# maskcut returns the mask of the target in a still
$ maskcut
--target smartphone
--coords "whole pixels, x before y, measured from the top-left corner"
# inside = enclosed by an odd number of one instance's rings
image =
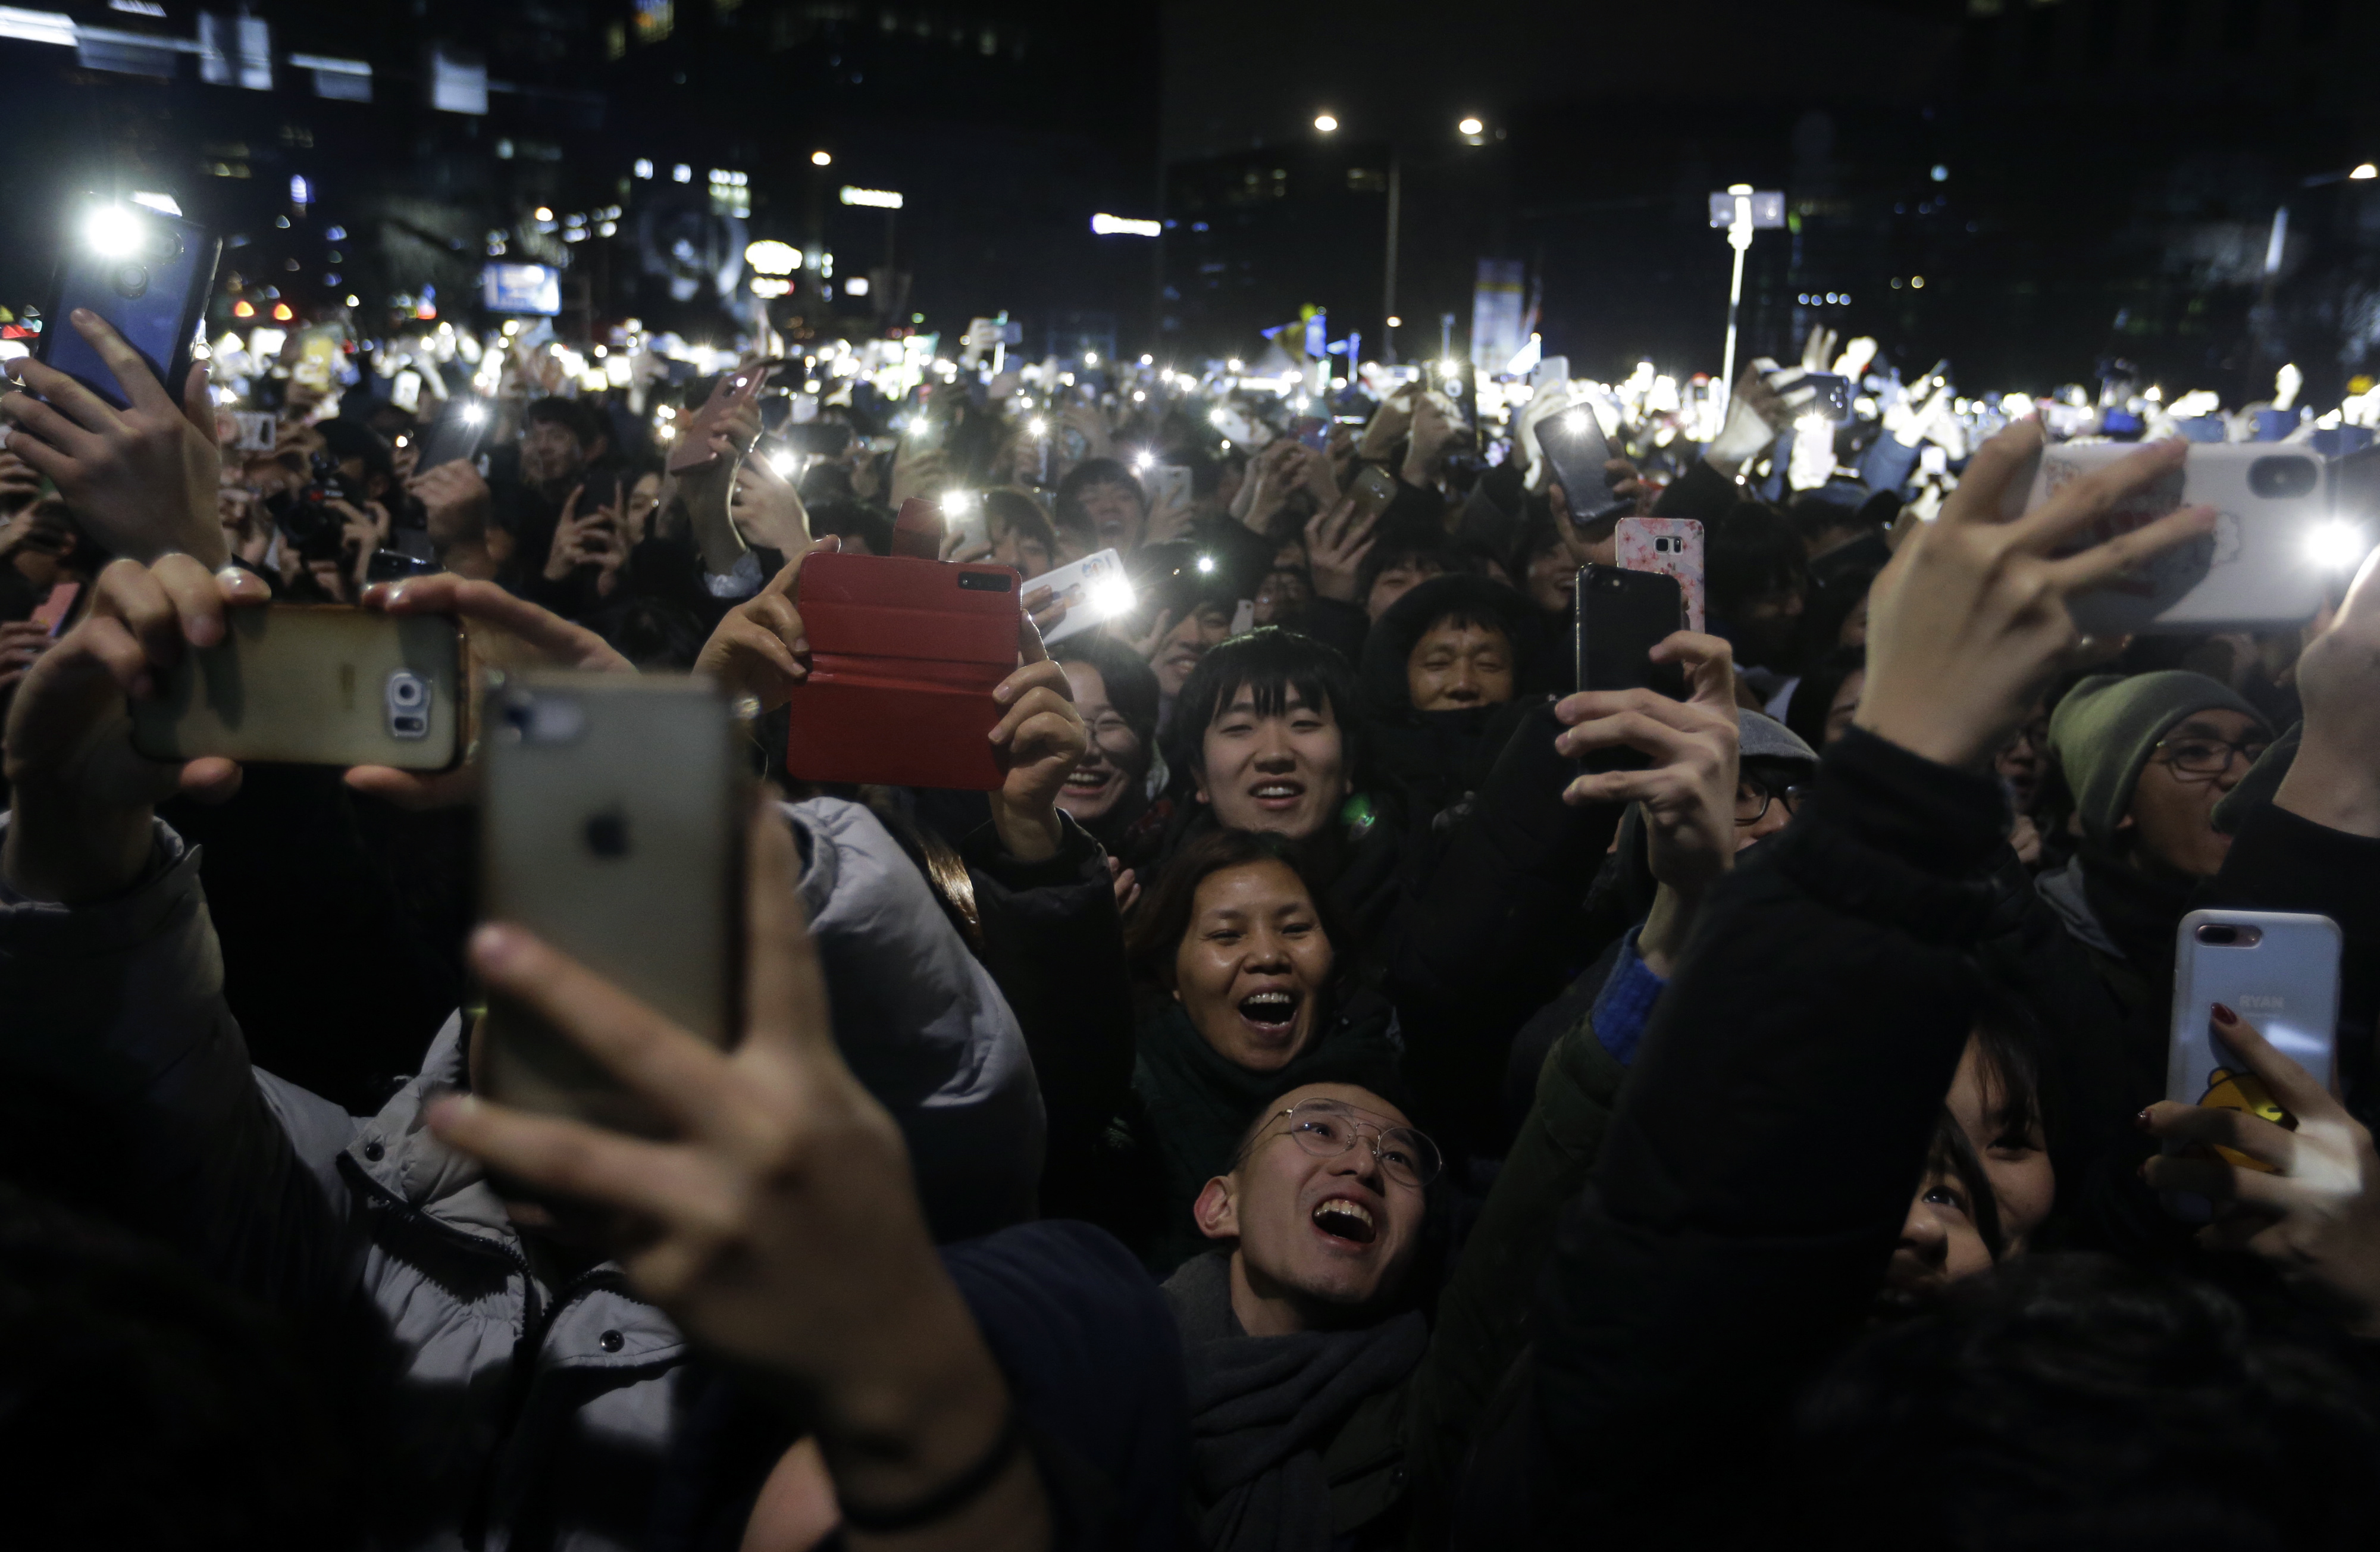
[[[1111,619],[1131,612],[1137,600],[1117,551],[1110,548],[1044,574],[1024,584],[1023,607],[1027,613],[1039,615],[1062,603],[1066,612],[1041,633],[1045,645],[1053,645]]]
[[[2175,975],[2166,1097],[2182,1103],[2246,1109],[2284,1125],[2294,1125],[2259,1080],[2215,1033],[2210,1010],[2216,1001],[2228,1006],[2326,1087],[2334,1083],[2342,939],[2338,924],[2321,915],[2204,909],[2185,915],[2177,929]],[[2182,1217],[2204,1222],[2211,1209],[2194,1194],[2168,1193],[2168,1206]],[[2219,1147],[2216,1150],[2233,1164],[2251,1164],[2246,1156]]]
[[[950,491],[943,496],[940,510],[945,538],[955,540],[958,549],[967,550],[990,544],[988,509],[979,493],[965,491]]]
[[[485,409],[474,401],[456,399],[448,401],[443,415],[423,432],[421,451],[415,467],[419,471],[477,457],[489,418]]]
[[[1798,379],[1794,386],[1807,386],[1816,389],[1816,396],[1802,407],[1800,414],[1816,414],[1839,423],[1852,418],[1852,385],[1849,377],[1828,372],[1809,372]]]
[[[1591,406],[1580,404],[1538,421],[1534,430],[1542,455],[1547,461],[1549,482],[1560,485],[1573,524],[1581,527],[1610,520],[1633,509],[1633,499],[1614,495],[1607,480],[1605,466],[1612,455],[1598,418]]]
[[[409,577],[434,575],[442,568],[432,560],[417,557],[396,549],[378,548],[367,561],[366,584],[402,580]]]
[[[2077,625],[2087,635],[2179,634],[2296,627],[2313,617],[2335,574],[2315,552],[2333,516],[2323,460],[2307,451],[2250,443],[2192,444],[2183,464],[2095,520],[2060,552],[2071,552],[2148,524],[2184,504],[2210,504],[2219,515],[2215,531],[2168,550],[2099,588],[2068,600]],[[2067,443],[2044,448],[2030,479],[2012,486],[2023,512],[2038,508],[2066,484],[2138,452],[2123,443]]]
[[[43,627],[51,637],[56,637],[60,634],[81,590],[81,584],[74,581],[54,583],[42,602],[29,616],[30,623]]]
[[[1299,416],[1291,420],[1290,434],[1303,445],[1317,451],[1323,451],[1326,446],[1330,422],[1325,418],[1312,416]]]
[[[245,762],[336,765],[376,764],[419,771],[448,770],[463,757],[469,734],[459,623],[449,615],[395,616],[348,606],[272,605],[226,611],[226,638],[212,648],[188,649],[159,677],[156,696],[130,703],[133,748],[148,758],[173,762],[216,755]]]
[[[1397,480],[1378,466],[1367,464],[1361,468],[1351,483],[1350,493],[1353,500],[1353,531],[1376,521],[1395,498],[1398,489]]]
[[[676,430],[666,462],[667,473],[683,474],[715,463],[720,455],[711,444],[711,435],[738,406],[755,399],[764,385],[771,370],[765,363],[739,372],[722,373],[713,383],[710,393],[701,405],[676,418]]]
[[[1704,526],[1697,520],[1630,516],[1620,519],[1615,527],[1615,558],[1621,569],[1669,575],[1678,582],[1682,599],[1687,629],[1699,632],[1705,629]]]
[[[1244,598],[1238,600],[1229,628],[1229,637],[1235,637],[1246,635],[1255,628],[1255,600]]]
[[[73,309],[89,309],[111,324],[158,378],[177,405],[191,364],[193,345],[214,284],[221,243],[202,226],[141,207],[96,201],[85,206],[57,263],[45,323],[35,347],[35,358],[75,378],[119,410],[130,406],[110,366],[70,323]]]
[[[271,453],[275,449],[277,439],[277,418],[273,413],[239,411],[233,414],[236,429],[233,448],[239,452]]]
[[[724,696],[704,679],[551,673],[525,674],[491,698],[480,831],[480,897],[486,917],[521,925],[698,1038],[723,1047],[740,1026],[745,841],[749,807],[740,742]],[[659,1119],[578,1048],[523,1005],[492,993],[483,1029],[485,1092],[504,1102],[650,1136],[662,1132]]]
[[[841,420],[816,419],[806,422],[788,424],[778,434],[793,451],[810,457],[839,458],[848,452],[855,437],[854,430],[848,422]]]
[[[1169,504],[1186,507],[1191,500],[1191,470],[1185,467],[1160,464],[1149,470],[1151,492],[1154,504]]]
[[[811,671],[790,697],[786,773],[797,780],[986,791],[1000,786],[1005,773],[988,736],[1003,713],[991,692],[1017,666],[1021,578],[1012,568],[923,562],[905,558],[821,553],[809,556],[798,577],[795,601],[811,649]]]
[[[1645,688],[1679,700],[1686,696],[1682,665],[1652,663],[1650,649],[1682,627],[1684,616],[1682,590],[1674,576],[1590,564],[1580,568],[1573,584],[1573,628],[1577,688],[1581,690],[1613,691]],[[1581,759],[1582,771],[1592,772],[1645,768],[1652,757],[1623,747],[1594,752]]]

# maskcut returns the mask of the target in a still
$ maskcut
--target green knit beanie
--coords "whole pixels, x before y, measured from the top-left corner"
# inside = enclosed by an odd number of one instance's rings
[[[2112,837],[2128,808],[2140,776],[2158,743],[2171,728],[2196,712],[2211,709],[2235,710],[2263,721],[2262,714],[2228,686],[2206,675],[2183,670],[2167,670],[2129,676],[2107,674],[2084,679],[2061,700],[2051,719],[2049,743],[2063,771],[2087,837],[2103,843]]]

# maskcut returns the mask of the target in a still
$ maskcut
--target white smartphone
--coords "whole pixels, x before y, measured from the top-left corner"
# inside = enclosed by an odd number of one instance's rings
[[[949,491],[941,498],[941,508],[946,535],[957,541],[956,553],[990,545],[988,511],[980,494],[969,491]]]
[[[2220,514],[2214,532],[2170,549],[2105,586],[2068,600],[2072,616],[2084,634],[2105,637],[2136,633],[2189,633],[2296,626],[2314,617],[2333,574],[2319,553],[2333,518],[2323,460],[2309,450],[2266,443],[2192,445],[2181,467],[2098,518],[2067,547],[2075,551],[2143,527],[2182,505],[2211,504]],[[2049,445],[2041,455],[2029,484],[2020,481],[2022,512],[2038,508],[2066,484],[2138,452],[2131,443]]]
[[[1186,506],[1191,499],[1191,470],[1185,467],[1160,464],[1149,471],[1152,505],[1167,505]]]
[[[2219,1001],[2258,1030],[2270,1044],[2327,1086],[2334,1084],[2341,934],[2336,923],[2321,915],[2245,911],[2203,910],[2185,915],[2178,929],[2166,1097],[2180,1103],[2244,1109],[2286,1125],[2289,1119],[2260,1081],[2216,1035],[2210,1009]],[[2194,1196],[2168,1193],[2168,1206],[2185,1218],[2204,1221],[2208,1206]],[[2230,1162],[2247,1164],[2245,1157],[2219,1149]]]
[[[1062,603],[1065,614],[1043,631],[1044,645],[1052,645],[1131,611],[1136,602],[1135,594],[1116,551],[1110,548],[1044,574],[1024,584],[1022,603],[1028,614],[1040,615]]]

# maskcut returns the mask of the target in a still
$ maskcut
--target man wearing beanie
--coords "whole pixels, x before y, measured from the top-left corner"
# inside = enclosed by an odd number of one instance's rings
[[[2203,674],[2177,670],[2087,678],[2065,696],[2051,719],[2049,745],[2073,795],[2082,837],[2072,861],[2039,879],[2039,893],[2068,931],[2086,951],[2098,977],[2123,1011],[2127,1064],[2153,1096],[2162,1085],[2174,933],[2197,885],[2219,872],[2231,840],[2211,821],[2216,804],[2238,783],[2273,736],[2253,708],[2226,685]]]

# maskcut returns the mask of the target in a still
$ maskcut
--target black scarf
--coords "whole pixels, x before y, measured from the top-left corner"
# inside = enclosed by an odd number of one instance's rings
[[[1359,1404],[1405,1380],[1425,1354],[1428,1333],[1421,1314],[1410,1310],[1366,1328],[1258,1338],[1245,1335],[1230,1305],[1229,1255],[1217,1252],[1190,1260],[1163,1285],[1183,1339],[1191,1413],[1193,1487],[1200,1511],[1200,1543],[1211,1552],[1310,1552],[1331,1546],[1333,1517],[1322,1454]]]

